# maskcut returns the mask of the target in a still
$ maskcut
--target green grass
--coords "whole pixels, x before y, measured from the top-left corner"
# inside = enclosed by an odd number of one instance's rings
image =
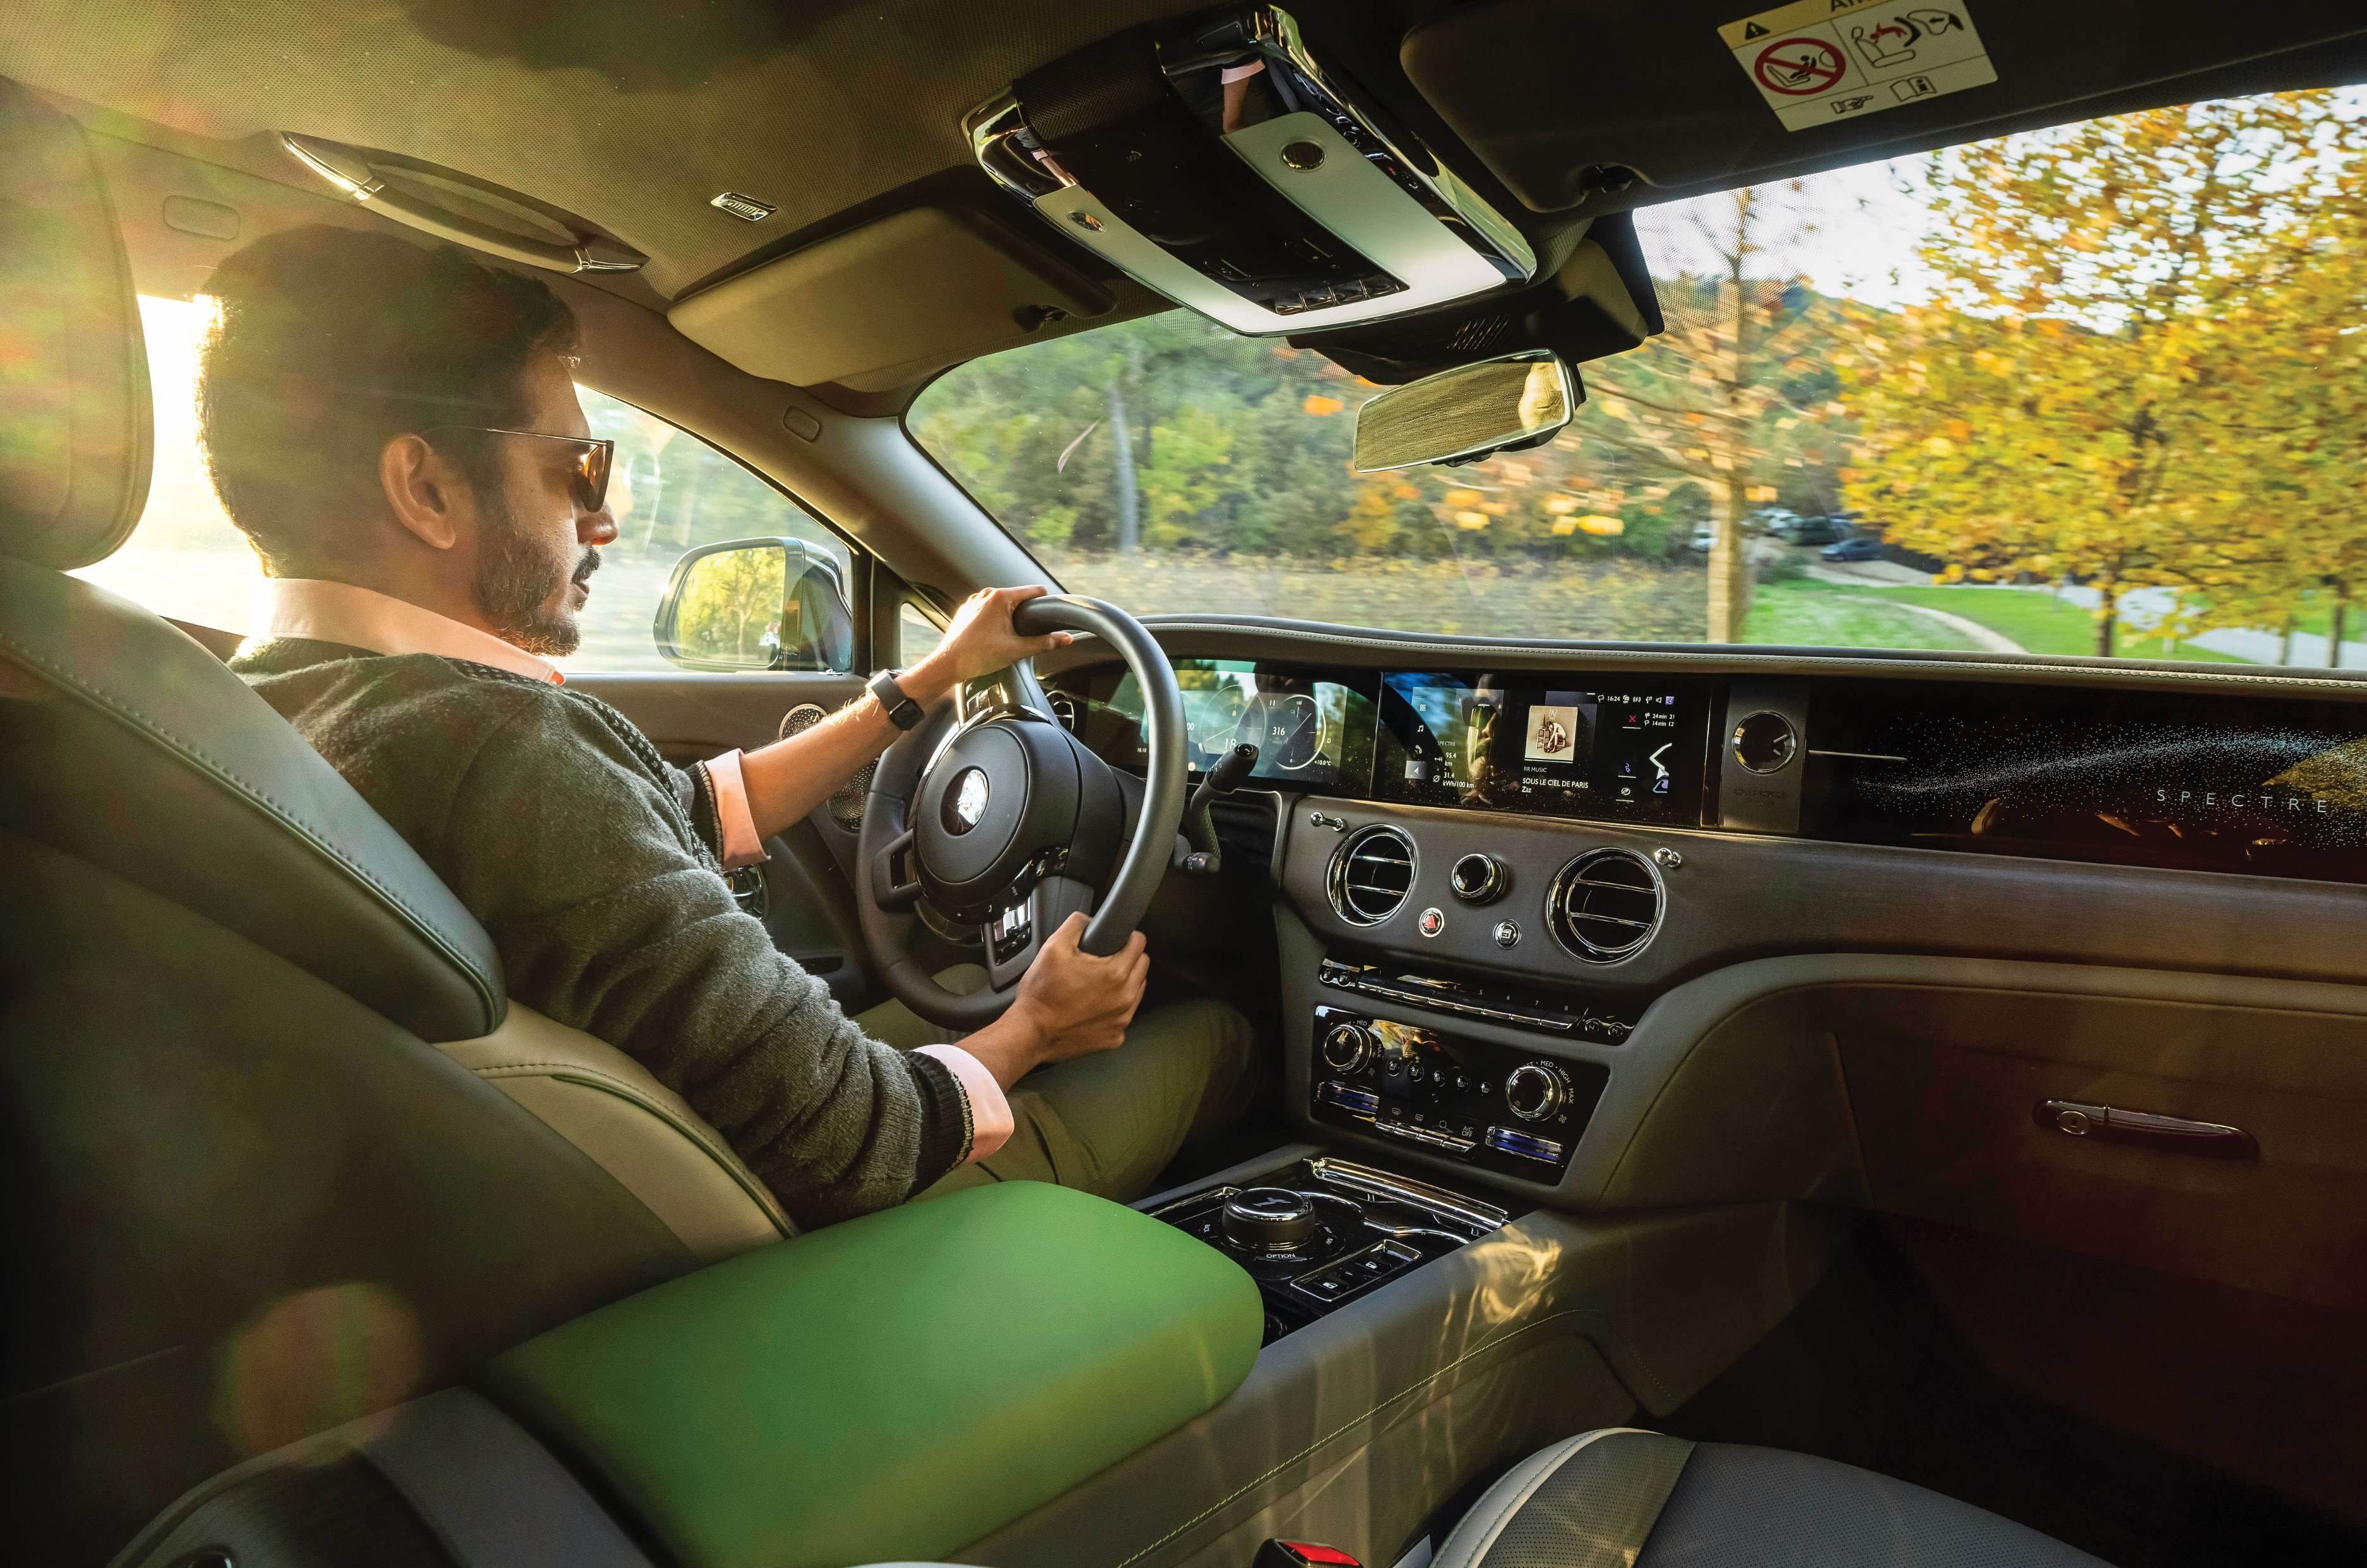
[[[2044,593],[2026,589],[1934,585],[1884,587],[1869,590],[1884,597],[1948,611],[1980,623],[2016,642],[2028,653],[2053,655],[2092,655],[2095,652],[2095,620],[2088,608]],[[2171,644],[2160,639],[2139,636],[2124,622],[2115,640],[2115,657],[2240,664],[2251,661],[2186,642]]]
[[[1998,631],[2031,653],[2045,655],[2091,655],[2095,651],[2095,624],[2088,608],[2039,591],[1976,586],[1841,585],[1806,579],[1773,586],[1806,590],[1844,599],[1874,599],[1946,611]],[[2248,664],[2240,657],[2183,642],[2173,645],[2135,634],[2124,622],[2113,651],[2116,657],[2208,663]],[[1951,641],[1889,642],[1888,647],[1971,647],[1969,640]],[[1750,626],[1753,642],[1762,640],[1755,612]],[[1955,635],[1933,624],[1925,637]]]
[[[1977,646],[1971,638],[1943,624],[1883,600],[1871,592],[1804,579],[1761,584],[1754,591],[1743,639],[1752,643],[1807,646],[1931,650],[1968,650]]]

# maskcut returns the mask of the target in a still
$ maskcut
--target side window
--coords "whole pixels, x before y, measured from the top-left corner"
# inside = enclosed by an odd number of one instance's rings
[[[898,651],[897,668],[908,667],[934,652],[943,642],[943,629],[930,619],[917,605],[908,600],[900,604],[898,620]]]
[[[590,387],[578,388],[592,433],[617,442],[608,500],[620,534],[606,550],[582,619],[583,646],[565,664],[571,671],[669,672],[675,668],[657,653],[651,624],[674,564],[685,552],[699,546],[742,539],[788,538],[836,566],[839,584],[854,589],[852,553],[844,542],[753,472],[686,431]]]
[[[112,556],[74,573],[167,618],[242,634],[250,630],[255,588],[263,577],[258,559],[219,504],[198,445],[194,395],[197,347],[210,312],[195,301],[142,296],[139,302],[149,359],[153,411],[153,463],[146,506],[131,538]]]
[[[609,497],[621,534],[605,556],[583,619],[583,642],[567,667],[585,671],[672,671],[653,644],[651,622],[675,560],[697,545],[744,538],[787,538],[833,564],[847,591],[855,588],[851,552],[845,543],[761,478],[693,435],[590,387],[577,389],[593,433],[617,442]],[[147,506],[130,540],[110,557],[74,573],[164,616],[234,633],[249,631],[261,565],[219,503],[198,443],[194,399],[197,351],[210,312],[201,302],[143,296],[139,301],[150,364],[154,425],[154,458]]]

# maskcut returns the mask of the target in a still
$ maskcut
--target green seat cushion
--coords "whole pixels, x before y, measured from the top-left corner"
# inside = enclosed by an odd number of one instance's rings
[[[757,1250],[603,1308],[501,1356],[481,1375],[487,1392],[576,1462],[596,1472],[684,1568],[787,1568],[943,1555],[985,1535],[1209,1409],[1248,1375],[1263,1338],[1261,1298],[1248,1274],[1213,1248],[1125,1207],[1054,1186],[1014,1181],[889,1210]]]

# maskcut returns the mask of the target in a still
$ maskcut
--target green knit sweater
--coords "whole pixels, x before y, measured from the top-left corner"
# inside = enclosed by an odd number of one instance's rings
[[[510,996],[632,1054],[720,1131],[801,1225],[823,1223],[900,1203],[968,1157],[972,1125],[965,1093],[943,1063],[871,1040],[843,1014],[825,985],[776,949],[762,923],[740,910],[720,871],[716,801],[704,766],[675,769],[621,712],[593,697],[480,665],[427,654],[379,655],[318,641],[282,639],[245,645],[231,666],[289,721],[413,846],[489,931],[502,958]]]

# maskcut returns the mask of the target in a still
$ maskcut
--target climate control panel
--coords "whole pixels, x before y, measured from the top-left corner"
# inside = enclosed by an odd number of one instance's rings
[[[1553,1182],[1565,1171],[1608,1080],[1610,1071],[1600,1063],[1564,1060],[1328,1006],[1316,1007],[1309,1113],[1317,1121],[1368,1132],[1485,1168],[1537,1181]]]

